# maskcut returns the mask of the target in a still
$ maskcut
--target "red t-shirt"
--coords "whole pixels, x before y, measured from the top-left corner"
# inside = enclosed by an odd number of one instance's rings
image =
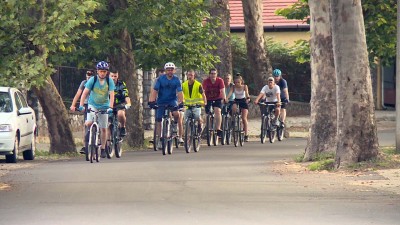
[[[223,97],[220,90],[224,88],[225,88],[224,83],[224,82],[221,78],[217,77],[215,82],[214,84],[212,83],[210,78],[205,79],[202,84],[207,100],[221,100]]]

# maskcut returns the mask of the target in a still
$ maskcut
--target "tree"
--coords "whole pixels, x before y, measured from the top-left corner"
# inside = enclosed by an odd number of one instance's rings
[[[213,0],[212,6],[210,12],[211,18],[220,18],[220,25],[216,29],[217,35],[222,37],[218,42],[217,40],[216,48],[213,52],[221,59],[217,64],[216,62],[216,68],[221,77],[227,74],[232,74],[232,53],[231,48],[230,25],[230,17],[229,4],[229,0]]]
[[[338,82],[337,90],[338,118],[338,143],[336,153],[335,166],[339,168],[352,163],[368,160],[377,156],[378,152],[378,146],[377,133],[372,94],[372,88],[367,49],[361,3],[361,1],[351,1],[331,0],[332,39],[335,65],[336,78]]]
[[[396,68],[396,87],[399,88],[400,86],[400,0],[397,0],[397,47]],[[396,95],[396,145],[396,150],[399,154],[400,152],[400,102],[400,90],[398,89],[397,88]]]
[[[49,76],[54,72],[53,65],[48,63],[49,57],[53,54],[60,51],[68,51],[74,49],[70,43],[84,35],[92,36],[92,32],[80,33],[75,33],[77,27],[83,24],[90,24],[95,21],[86,14],[93,11],[98,5],[95,1],[83,0],[78,1],[70,0],[49,0],[45,1],[39,0],[35,1],[23,0],[19,1],[7,1],[1,4],[0,9],[0,28],[0,58],[1,62],[0,73],[1,74],[0,81],[1,85],[20,86],[27,88],[32,88],[40,102],[47,120],[50,137],[50,152],[55,153],[76,152],[75,145],[67,116],[67,112],[57,91]]]
[[[329,17],[330,11],[329,1],[309,0],[309,4],[311,17],[311,38],[310,42],[311,48],[311,99],[310,103],[311,109],[311,117],[310,134],[304,157],[304,161],[310,161],[317,155],[323,152],[330,152],[334,153],[336,150],[337,130],[336,80],[332,44],[331,22]]]
[[[250,1],[242,0],[245,28],[246,44],[248,57],[252,71],[251,81],[251,85],[253,89],[260,90],[265,84],[266,78],[272,74],[272,68],[266,51],[264,47],[263,25],[262,16],[262,0],[258,0]]]

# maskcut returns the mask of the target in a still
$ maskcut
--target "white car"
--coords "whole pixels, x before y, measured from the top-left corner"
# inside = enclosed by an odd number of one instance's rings
[[[16,163],[18,159],[18,153],[22,152],[24,160],[32,160],[35,158],[36,138],[36,122],[34,110],[30,107],[28,105],[22,93],[18,89],[9,87],[0,87],[0,155],[5,155],[7,163]]]

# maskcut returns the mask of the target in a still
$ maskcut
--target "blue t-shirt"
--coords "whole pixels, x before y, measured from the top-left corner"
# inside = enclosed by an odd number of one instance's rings
[[[109,95],[109,91],[114,91],[115,87],[114,81],[110,78],[108,76],[109,82],[108,82],[104,79],[103,85],[100,85],[100,80],[98,77],[92,91],[91,89],[93,85],[94,79],[94,77],[92,77],[85,83],[85,88],[87,88],[91,90],[88,101],[88,104],[93,106],[97,109],[101,110],[108,109],[110,105]]]
[[[170,104],[170,105],[174,104],[175,106],[177,103],[177,92],[182,92],[182,87],[181,82],[177,76],[175,75],[170,79],[169,80],[167,75],[163,75],[158,78],[154,86],[154,91],[155,89],[158,93],[157,104],[164,105]]]
[[[283,89],[288,88],[287,83],[287,81],[282,78],[281,78],[277,84],[280,88],[281,92],[280,96],[281,98],[281,100],[286,99],[285,93],[284,93]]]

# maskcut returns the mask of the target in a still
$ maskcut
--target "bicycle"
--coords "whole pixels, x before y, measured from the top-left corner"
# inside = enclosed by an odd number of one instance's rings
[[[97,111],[90,108],[88,110],[89,112],[93,112],[95,113],[95,117],[93,122],[89,129],[89,133],[88,150],[87,148],[85,152],[86,154],[86,161],[91,161],[89,162],[93,163],[93,161],[99,162],[100,161],[100,157],[101,135],[101,130],[98,125],[98,114],[107,114],[107,110],[99,110]]]
[[[242,110],[238,102],[236,100],[235,102],[237,108],[235,113],[233,113],[233,138],[234,146],[237,147],[239,143],[241,147],[242,145],[243,147],[244,139],[244,133],[243,129],[242,116],[241,117]]]
[[[199,125],[199,120],[194,118],[194,116],[193,109],[197,108],[201,108],[201,105],[195,104],[197,105],[184,105],[187,106],[187,110],[191,111],[188,118],[186,118],[185,123],[185,140],[184,145],[186,152],[186,153],[190,153],[191,149],[193,148],[195,152],[198,152],[200,149],[201,134],[198,129]]]
[[[230,103],[227,103],[223,105],[222,110],[222,134],[221,143],[222,145],[227,144],[228,146],[231,142],[232,138],[232,125],[231,127],[232,122],[232,118],[228,109],[228,104]]]
[[[117,118],[118,114],[118,110],[123,109],[125,109],[125,104],[121,104],[113,108],[113,112],[111,117],[109,119],[109,125],[108,125],[110,133],[109,138],[107,141],[106,150],[107,158],[110,158],[109,159],[113,157],[114,153],[117,158],[120,158],[122,154],[121,143],[123,139],[120,135],[119,123]]]
[[[215,127],[215,117],[214,110],[213,106],[212,106],[215,101],[211,101],[210,103],[209,112],[207,113],[206,122],[206,128],[207,132],[206,135],[207,145],[210,146],[211,146],[211,138],[212,140],[212,144],[215,146],[217,146],[218,142],[218,136],[217,131]]]
[[[261,136],[260,134],[261,142],[262,144],[263,142],[264,144],[266,135],[268,135],[269,141],[270,143],[274,143],[275,139],[278,133],[278,140],[281,141],[283,137],[283,130],[281,124],[282,124],[278,115],[278,126],[274,125],[275,117],[275,111],[276,103],[272,102],[260,102],[257,104],[266,106],[266,107],[262,112],[261,134]]]
[[[171,112],[175,109],[176,109],[176,106],[167,105],[165,108],[164,113],[162,117],[161,124],[161,134],[159,142],[160,141],[161,141],[162,151],[163,155],[170,154],[172,154],[173,150],[173,143],[171,142],[175,141],[175,145],[178,146],[178,142],[177,129],[173,129],[172,124]],[[154,129],[154,132],[153,141],[155,149],[158,143],[158,137],[156,131],[156,129]],[[154,109],[156,109],[160,106],[155,106]]]

